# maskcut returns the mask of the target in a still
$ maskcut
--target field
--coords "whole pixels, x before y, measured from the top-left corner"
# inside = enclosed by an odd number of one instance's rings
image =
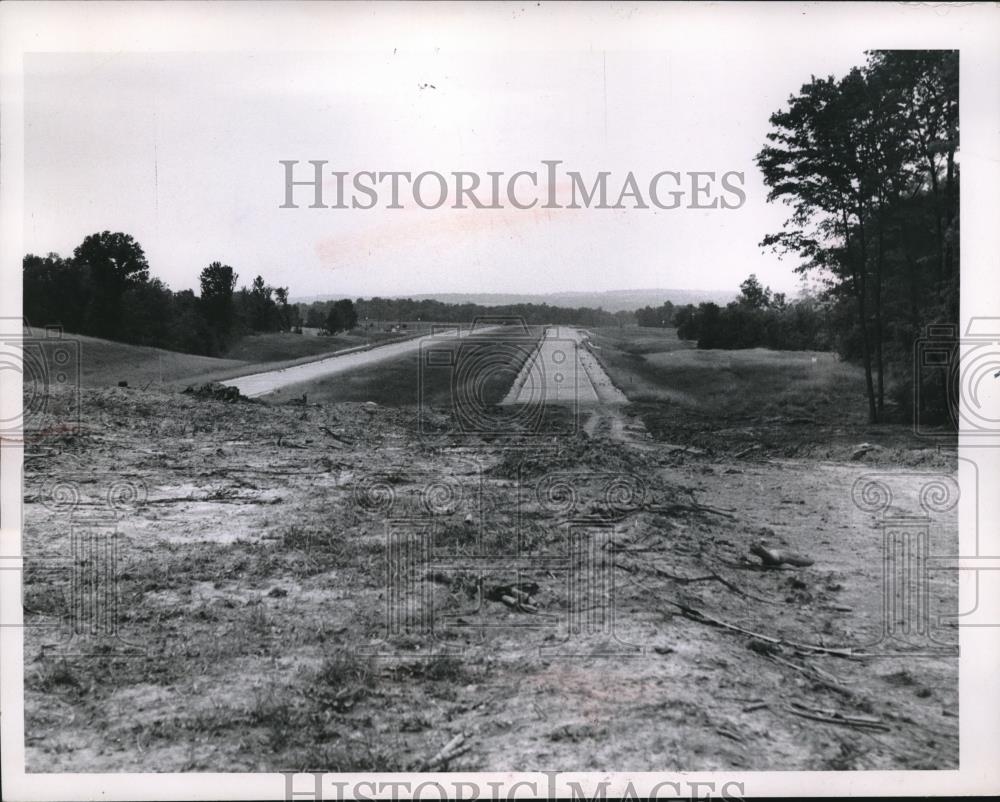
[[[567,408],[527,423],[493,408],[515,374],[518,358],[497,333],[477,345],[485,366],[471,387],[494,428],[471,433],[454,424],[453,363],[427,379],[430,417],[417,410],[418,358],[379,363],[342,381],[291,388],[261,401],[227,402],[157,386],[118,388],[112,371],[104,385],[83,388],[80,433],[59,432],[73,399],[50,404],[42,430],[58,432],[29,444],[25,458],[26,751],[30,771],[518,770],[937,769],[958,766],[957,658],[955,629],[937,624],[931,641],[908,641],[913,615],[950,615],[956,611],[956,574],[928,574],[926,613],[902,605],[888,621],[882,601],[907,593],[905,565],[887,579],[882,567],[886,520],[855,491],[873,476],[892,486],[894,513],[920,515],[924,486],[954,482],[955,451],[916,441],[903,426],[868,427],[854,415],[857,372],[825,355],[694,351],[668,331],[594,331],[593,352],[632,403],[617,412],[630,424],[605,436],[586,424],[566,435]],[[116,538],[117,615],[80,621],[66,614],[74,577],[64,556],[79,551],[80,538]],[[927,518],[930,554],[953,555],[958,539],[953,511]],[[759,542],[809,557],[808,568],[765,569],[750,551]],[[458,736],[468,751],[436,764],[431,757]]]

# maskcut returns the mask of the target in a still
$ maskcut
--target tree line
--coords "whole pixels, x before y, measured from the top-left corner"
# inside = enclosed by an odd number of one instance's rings
[[[484,305],[469,303],[455,304],[429,299],[394,299],[374,297],[369,299],[359,298],[352,303],[359,322],[366,327],[385,328],[405,322],[422,321],[445,323],[468,323],[479,317],[506,317],[523,320],[528,325],[551,325],[611,326],[623,323],[634,324],[635,318],[631,312],[611,313],[599,308],[580,307],[575,308],[526,303],[502,305]],[[310,304],[300,304],[300,314],[306,325],[319,328],[326,327],[331,311],[339,301],[317,301]]]
[[[959,277],[958,51],[871,51],[865,64],[840,79],[814,77],[769,120],[773,128],[756,160],[769,190],[768,201],[789,204],[793,213],[781,231],[765,237],[761,246],[803,258],[798,272],[818,277],[822,291],[792,300],[761,286],[753,274],[742,284],[740,298],[724,307],[712,303],[675,307],[670,303],[635,311],[639,326],[676,326],[680,338],[696,340],[699,348],[836,349],[842,357],[862,365],[870,421],[874,422],[885,416],[887,399],[909,412],[919,382],[922,420],[946,420],[957,387],[946,384],[941,370],[927,376],[915,373],[914,348],[926,326],[958,321]]]
[[[151,278],[148,262],[142,247],[128,234],[106,231],[88,235],[68,259],[52,252],[43,257],[28,253],[23,260],[23,305],[26,321],[39,326],[58,325],[73,333],[203,355],[221,355],[238,338],[248,333],[290,330],[299,325],[297,306],[288,302],[288,287],[272,287],[258,274],[249,285],[236,289],[238,275],[231,266],[213,261],[200,272],[200,296],[190,289],[174,292],[158,278]]]
[[[674,308],[670,324],[676,327],[679,338],[696,341],[699,348],[714,349],[737,349],[761,347],[784,350],[830,350],[834,341],[830,303],[807,293],[790,302],[784,293],[774,293],[752,274],[741,285],[741,292],[736,300],[723,307],[711,302]]]
[[[767,236],[761,245],[803,258],[799,271],[815,274],[825,283],[837,351],[863,366],[870,421],[877,421],[885,412],[887,395],[903,405],[912,401],[915,382],[921,382],[922,419],[946,414],[953,388],[914,372],[914,344],[928,324],[957,323],[959,306],[959,60],[957,51],[869,51],[865,66],[854,68],[843,79],[814,77],[769,120],[773,129],[757,157],[771,200],[787,204],[793,212],[781,231]]]
[[[222,356],[233,343],[247,334],[286,331],[302,333],[302,326],[314,327],[330,335],[359,327],[386,327],[405,321],[469,323],[477,317],[498,316],[524,319],[528,324],[614,325],[634,322],[631,312],[611,314],[601,309],[556,307],[545,304],[516,304],[501,306],[450,304],[433,300],[389,299],[341,299],[302,304],[289,303],[289,288],[269,285],[260,274],[248,286],[236,287],[239,277],[232,266],[215,261],[200,270],[198,294],[192,288],[174,292],[163,281],[150,275],[150,267],[141,245],[128,233],[104,231],[87,236],[70,257],[28,254],[23,259],[23,304],[26,321],[38,326],[57,325],[72,333],[202,355]]]

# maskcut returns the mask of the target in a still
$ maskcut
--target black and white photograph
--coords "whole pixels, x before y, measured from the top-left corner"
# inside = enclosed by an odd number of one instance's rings
[[[997,793],[998,485],[1000,438],[1000,53],[1000,12],[995,4],[45,3],[1,5],[0,484],[4,799],[312,798],[737,798],[770,793]]]

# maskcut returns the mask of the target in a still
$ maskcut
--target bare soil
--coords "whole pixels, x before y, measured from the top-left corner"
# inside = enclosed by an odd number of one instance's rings
[[[882,515],[859,507],[855,482],[876,472],[894,484],[894,514],[920,516],[919,488],[955,475],[953,454],[916,445],[897,432],[862,434],[875,448],[852,460],[861,431],[831,437],[823,426],[750,420],[720,424],[749,434],[706,430],[639,404],[568,419],[566,411],[550,410],[539,425],[561,435],[543,436],[498,411],[496,432],[458,437],[445,412],[418,435],[415,410],[353,403],[303,404],[228,403],[167,392],[112,388],[83,390],[83,432],[49,436],[28,447],[25,464],[26,748],[30,771],[404,770],[423,767],[454,736],[465,733],[464,752],[436,766],[448,770],[944,769],[958,766],[958,667],[955,631],[938,626],[933,639],[905,636],[907,607],[885,620]],[[110,514],[118,537],[116,636],[64,631],[74,572],[72,544]],[[811,558],[808,568],[763,569],[748,550],[758,540]],[[953,510],[927,520],[931,554],[954,554],[958,533]],[[956,582],[936,575],[926,587],[931,614],[956,612]],[[84,569],[101,557],[84,554]]]

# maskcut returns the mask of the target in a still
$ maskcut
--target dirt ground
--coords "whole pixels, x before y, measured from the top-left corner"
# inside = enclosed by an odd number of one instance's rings
[[[184,394],[113,388],[83,390],[82,433],[49,435],[28,448],[25,463],[26,748],[29,771],[500,770],[939,769],[958,767],[958,638],[942,617],[957,611],[957,584],[950,574],[913,587],[901,560],[883,561],[885,538],[923,532],[930,554],[953,554],[958,541],[955,514],[939,496],[928,513],[925,487],[946,487],[955,477],[954,451],[915,446],[895,429],[860,433],[778,421],[741,421],[746,436],[670,424],[639,403],[602,421],[599,408],[570,423],[576,434],[551,436],[567,411],[550,410],[533,432],[499,410],[495,435],[459,436],[441,413],[440,432],[416,433],[414,410],[362,404],[231,403]],[[813,565],[766,570],[749,550],[757,542],[807,556]],[[112,569],[100,568],[108,553],[92,546],[98,536],[118,539]],[[113,574],[117,601],[81,578]],[[433,759],[457,735],[455,755]],[[891,487],[892,503],[881,504],[878,488]]]

